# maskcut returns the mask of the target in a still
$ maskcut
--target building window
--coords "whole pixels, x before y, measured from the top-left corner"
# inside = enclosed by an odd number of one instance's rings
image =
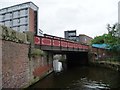
[[[20,11],[18,11],[18,16],[20,16]]]
[[[14,19],[13,22],[13,26],[19,25],[18,24],[18,19]]]
[[[73,32],[74,33],[69,33],[69,36],[75,36],[77,35]]]
[[[10,21],[5,21],[5,26],[11,27],[10,26]]]
[[[26,16],[28,13],[28,9],[26,9],[25,12]]]
[[[4,20],[3,19],[3,15],[0,15],[0,21]]]
[[[27,31],[27,25],[22,25],[24,26],[20,26],[20,30],[21,32],[26,31]]]
[[[12,12],[10,12],[10,19],[12,19]]]
[[[2,19],[3,17],[3,21],[5,19],[5,15],[3,15]]]
[[[20,16],[26,16],[26,10],[20,10]]]
[[[20,27],[18,25],[17,31],[20,31]]]
[[[26,16],[25,20],[26,24],[28,22],[28,18]]]
[[[20,24],[27,24],[27,18],[23,17],[25,18],[20,18]]]
[[[18,23],[20,23],[20,19],[18,19]]]
[[[5,13],[5,20],[11,19],[11,13],[7,13],[6,15]]]
[[[12,21],[10,19],[10,27],[12,27]]]
[[[13,18],[17,18],[18,16],[18,11],[14,11],[16,12],[13,12]]]

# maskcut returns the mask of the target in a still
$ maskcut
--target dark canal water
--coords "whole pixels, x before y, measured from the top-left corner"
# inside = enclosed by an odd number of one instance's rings
[[[120,90],[120,73],[117,72],[109,69],[104,68],[92,67],[75,67],[77,68],[73,68],[66,70],[62,71],[64,72],[58,73],[53,73],[49,75],[37,83],[31,86],[30,88],[39,88],[40,90],[43,89],[48,88],[52,88],[52,89],[54,88],[59,89],[57,88],[64,90],[64,89],[67,90]]]

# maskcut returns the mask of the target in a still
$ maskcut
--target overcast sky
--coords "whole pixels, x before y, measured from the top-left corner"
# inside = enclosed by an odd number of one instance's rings
[[[64,37],[64,31],[69,30],[77,30],[77,35],[81,34],[85,34],[91,37],[93,37],[107,33],[106,25],[109,23],[109,24],[113,24],[117,22],[118,22],[118,1],[120,0],[31,0],[34,3],[39,7],[39,28],[45,33],[61,37]],[[17,4],[23,3],[29,1],[29,0],[0,0],[0,8],[2,8]]]

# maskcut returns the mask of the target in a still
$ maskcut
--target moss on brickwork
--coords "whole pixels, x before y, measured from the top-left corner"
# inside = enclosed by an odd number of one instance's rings
[[[25,33],[21,33],[14,30],[5,26],[0,26],[1,31],[0,29],[1,32],[2,30],[2,34],[0,36],[2,36],[2,39],[5,40],[17,42],[22,43],[27,43],[27,38]]]

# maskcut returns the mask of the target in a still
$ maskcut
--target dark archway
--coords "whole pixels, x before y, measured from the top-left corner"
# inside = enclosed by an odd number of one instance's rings
[[[70,67],[76,67],[84,65],[88,65],[88,52],[71,52],[66,54],[67,60],[67,66]]]

